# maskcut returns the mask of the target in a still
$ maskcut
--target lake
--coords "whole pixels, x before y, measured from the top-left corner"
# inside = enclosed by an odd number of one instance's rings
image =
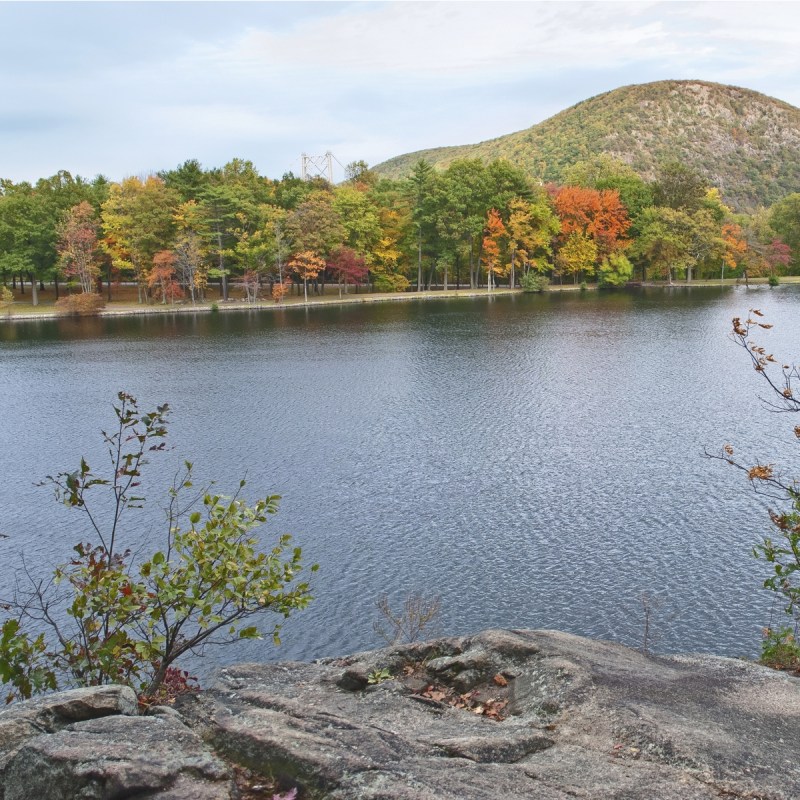
[[[308,563],[319,562],[312,605],[285,625],[281,649],[259,641],[211,653],[201,671],[229,661],[313,658],[377,646],[375,600],[385,591],[397,605],[412,590],[442,596],[438,633],[460,634],[496,626],[558,629],[638,645],[642,635],[642,591],[657,596],[652,649],[753,656],[759,649],[760,627],[781,617],[770,593],[760,588],[768,568],[751,556],[751,548],[769,528],[766,499],[753,493],[743,474],[702,454],[730,442],[741,455],[790,465],[792,417],[764,412],[756,396],[763,389],[744,352],[728,338],[731,317],[758,306],[776,326],[760,339],[784,360],[799,357],[800,290],[786,288],[656,289],[442,300],[233,313],[0,323],[0,507],[0,580],[8,587],[20,573],[20,553],[31,573],[68,556],[71,545],[89,536],[80,514],[55,504],[49,489],[35,486],[45,475],[76,467],[81,455],[100,467],[104,456],[99,431],[112,424],[111,403],[121,388],[137,396],[144,410],[168,400],[172,408],[171,452],[155,455],[147,485],[150,510],[130,513],[125,542],[134,549],[156,541],[163,528],[159,493],[184,457],[194,460],[198,481],[215,479],[219,491],[230,492],[246,474],[249,496],[282,494],[281,511],[264,533],[292,532]]]

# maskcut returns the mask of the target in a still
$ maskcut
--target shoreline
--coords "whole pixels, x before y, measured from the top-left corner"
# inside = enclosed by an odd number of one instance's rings
[[[395,293],[368,293],[309,297],[308,301],[299,298],[279,303],[264,300],[253,303],[241,300],[215,300],[201,304],[161,305],[127,305],[107,308],[86,317],[114,317],[141,316],[157,314],[220,313],[243,311],[275,311],[287,309],[386,302],[403,302],[447,298],[466,298],[521,294],[522,289],[495,288],[490,292],[484,288],[478,289],[443,290]],[[58,314],[52,306],[46,306],[39,311],[0,314],[0,322],[32,321],[58,319],[77,319],[76,315]],[[562,287],[566,291],[577,291],[581,287]]]
[[[295,298],[280,303],[264,300],[252,303],[243,300],[211,301],[200,304],[156,305],[121,304],[117,307],[109,307],[87,317],[130,317],[157,314],[178,314],[250,311],[274,311],[286,309],[388,302],[407,302],[411,301],[450,298],[486,298],[525,294],[521,288],[498,287],[489,292],[486,288],[474,289],[454,289],[417,292],[349,294],[311,297],[307,300]],[[46,305],[35,311],[26,310],[15,314],[12,308],[0,313],[0,323],[60,319],[74,319],[78,316],[59,314],[52,305]],[[734,279],[729,279],[724,282],[705,280],[667,284],[652,282],[639,283],[629,288],[689,289],[694,288],[727,288],[745,285]],[[551,285],[543,293],[581,292],[581,285]],[[781,285],[800,283],[800,276],[788,276],[781,279]],[[750,285],[757,286],[767,285],[767,280],[759,278],[750,280]],[[597,285],[590,285],[585,291],[598,291]]]

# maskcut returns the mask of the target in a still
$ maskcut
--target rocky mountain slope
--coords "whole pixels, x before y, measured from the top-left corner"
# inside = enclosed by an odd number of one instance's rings
[[[749,89],[700,81],[662,81],[653,83],[627,86],[590,98],[530,128],[478,144],[425,150],[399,156],[374,167],[378,173],[393,177],[404,176],[420,157],[443,169],[454,160],[463,158],[506,159],[543,181],[562,181],[565,169],[578,161],[605,153],[627,162],[646,179],[652,179],[659,162],[677,159],[699,170],[713,186],[720,188],[727,202],[742,210],[770,204],[791,192],[800,191],[800,109]]]
[[[52,800],[133,798],[175,800],[271,800],[275,791],[304,800],[491,800],[506,798],[610,800],[795,800],[799,797],[800,679],[736,660],[703,656],[653,657],[622,646],[551,631],[493,631],[470,637],[450,638],[311,663],[251,664],[224,669],[211,690],[181,698],[175,708],[157,708],[155,716],[136,716],[135,697],[129,688],[101,687],[47,696],[0,710],[0,800]]]

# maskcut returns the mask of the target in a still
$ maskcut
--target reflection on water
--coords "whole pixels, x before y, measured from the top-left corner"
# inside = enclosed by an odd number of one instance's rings
[[[151,464],[151,500],[184,456],[194,459],[199,476],[230,490],[245,472],[253,493],[279,492],[285,499],[272,531],[291,531],[320,570],[314,580],[317,601],[286,626],[279,654],[262,642],[216,654],[217,661],[324,656],[373,646],[374,601],[384,590],[397,600],[413,589],[442,595],[442,632],[461,633],[488,627],[549,627],[637,644],[641,633],[640,592],[660,593],[665,603],[655,621],[659,649],[744,654],[757,650],[759,628],[769,620],[771,597],[759,588],[766,570],[749,555],[753,543],[768,527],[764,502],[749,490],[741,475],[703,457],[703,451],[732,441],[738,449],[776,460],[784,451],[792,421],[759,410],[757,378],[727,336],[730,318],[756,304],[777,326],[765,336],[774,352],[797,357],[798,291],[781,289],[665,290],[466,299],[254,312],[49,321],[0,326],[0,450],[2,461],[0,533],[0,580],[12,582],[22,549],[30,566],[50,562],[87,534],[80,516],[56,505],[34,482],[55,470],[74,466],[82,453],[99,464],[104,457],[98,431],[110,421],[110,403],[120,388],[134,393],[145,408],[170,401],[174,450]],[[156,503],[130,522],[129,542],[134,548],[156,540],[164,520]]]

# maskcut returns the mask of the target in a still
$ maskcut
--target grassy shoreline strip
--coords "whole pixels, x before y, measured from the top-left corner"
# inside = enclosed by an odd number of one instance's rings
[[[431,299],[491,297],[523,294],[523,289],[496,288],[489,292],[484,288],[478,289],[441,290],[397,293],[371,293],[312,297],[307,301],[301,298],[289,298],[278,304],[271,301],[261,301],[254,303],[237,300],[222,301],[218,300],[194,305],[145,305],[121,303],[116,307],[105,308],[93,316],[108,317],[120,317],[159,314],[211,313],[215,305],[218,312],[279,310],[290,308],[307,308],[319,306],[360,304],[383,302],[402,302]],[[70,317],[58,313],[51,304],[15,313],[13,306],[4,313],[0,311],[0,322],[32,321],[37,320]],[[667,289],[684,288],[730,287],[743,285],[734,278],[721,282],[717,280],[701,280],[669,284],[647,282],[636,286]],[[579,292],[582,287],[575,285],[550,285],[545,292]],[[781,277],[781,283],[792,284],[800,283],[800,276]],[[751,279],[751,285],[766,285],[766,279]],[[589,286],[588,291],[596,290],[597,286]]]

